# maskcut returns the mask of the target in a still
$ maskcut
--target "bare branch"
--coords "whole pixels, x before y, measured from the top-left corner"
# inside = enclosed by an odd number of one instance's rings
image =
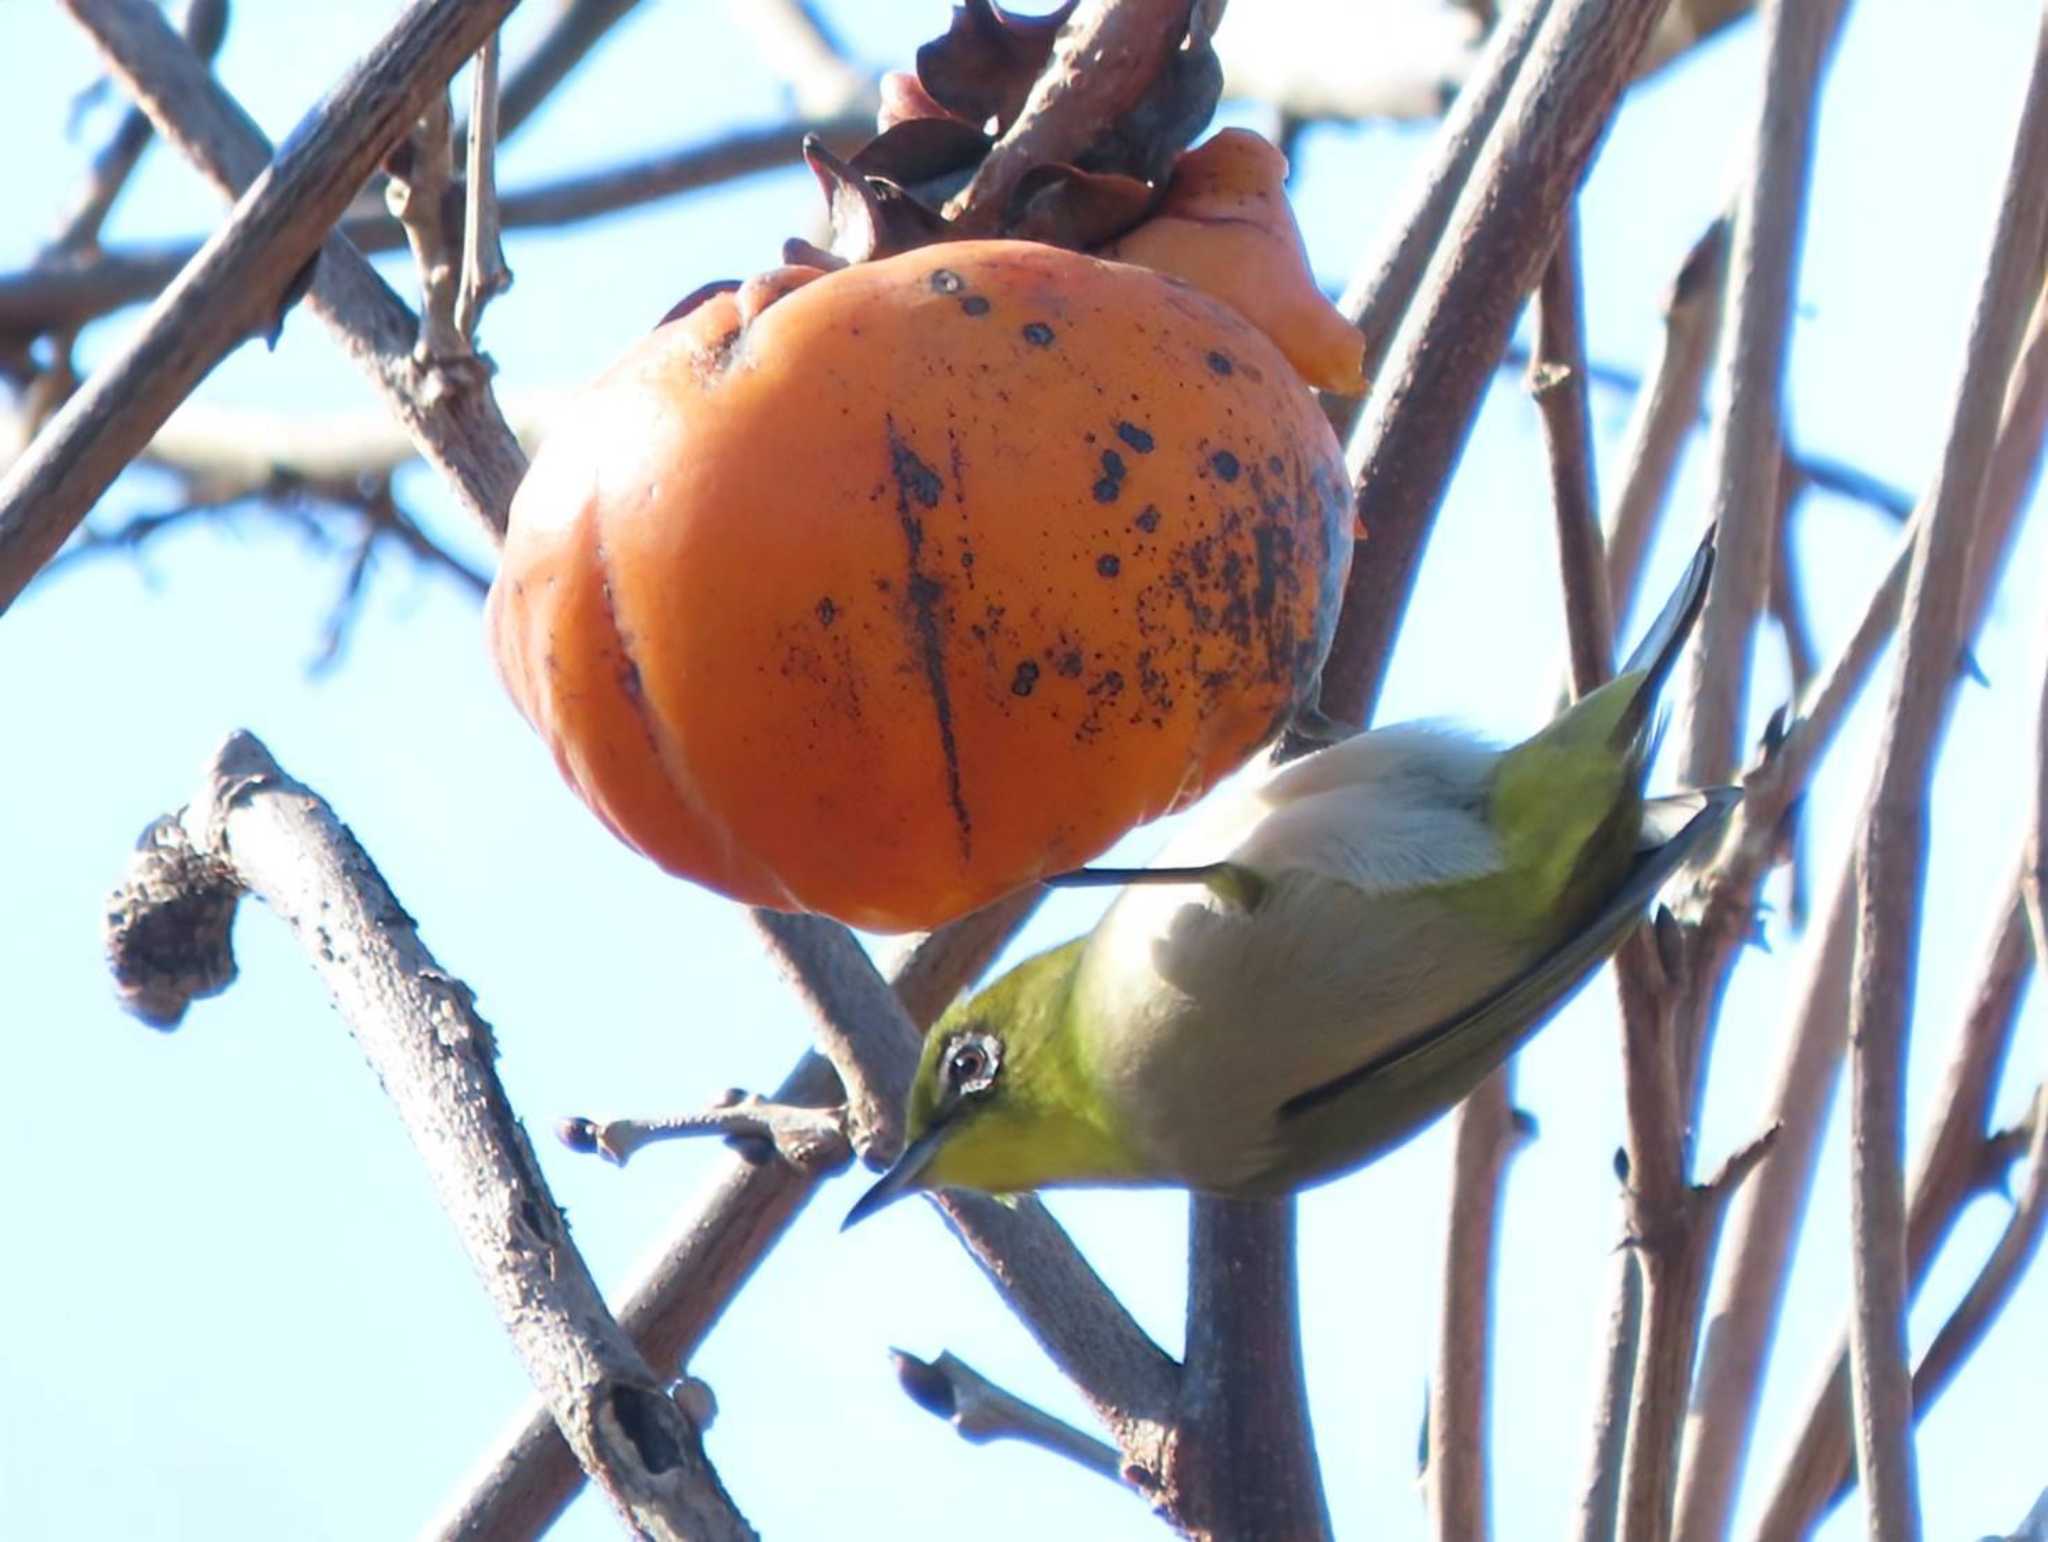
[[[1888,1541],[1919,1536],[1917,1475],[1912,1442],[1912,1396],[1905,1341],[1906,1267],[1904,1252],[1903,1067],[1925,857],[1928,788],[1933,744],[1955,665],[1962,599],[1984,488],[1984,468],[1994,445],[2007,386],[2048,257],[2048,204],[2033,195],[2048,174],[2048,15],[2044,15],[2035,62],[1952,424],[1908,581],[1899,664],[1879,754],[1877,780],[1858,850],[1858,943],[1850,1012],[1852,1226],[1854,1231],[1851,1359],[1858,1465],[1868,1492],[1873,1537]]]
[[[1621,1493],[1620,1536],[1627,1542],[1669,1537],[1678,1458],[1678,1440],[1697,1347],[1699,1308],[1727,1200],[1768,1153],[1777,1132],[1772,1128],[1732,1154],[1708,1183],[1686,1187],[1683,1205],[1656,1217],[1684,1228],[1672,1236],[1637,1236],[1632,1240],[1643,1255],[1644,1300]],[[1637,1194],[1638,1180],[1631,1174],[1631,1195]]]
[[[94,159],[86,187],[66,215],[41,261],[57,256],[70,256],[96,248],[102,226],[154,136],[154,128],[145,114],[131,106],[123,114],[114,134]],[[182,34],[196,56],[210,65],[224,41],[228,17],[227,0],[189,0],[181,25]]]
[[[405,232],[421,289],[420,329],[414,355],[423,366],[446,366],[469,359],[470,349],[455,320],[462,244],[461,233],[448,228],[455,182],[452,113],[446,88],[435,94],[399,149],[386,159],[385,201]]]
[[[352,194],[409,119],[417,114],[459,61],[510,8],[512,0],[466,5],[438,0],[414,6],[327,99],[316,122],[273,161],[194,262],[161,297],[137,332],[58,413],[0,481],[0,609],[11,603],[185,395],[234,345],[273,326],[279,308]]]
[[[1356,270],[1338,304],[1342,313],[1356,324],[1366,340],[1362,371],[1368,382],[1377,380],[1400,326],[1488,137],[1550,8],[1550,0],[1520,0],[1510,18],[1494,28],[1479,61],[1437,131],[1434,148],[1405,192],[1397,212],[1382,219],[1383,236]],[[1349,438],[1363,409],[1364,399],[1325,396],[1323,404],[1341,441]]]
[[[1185,1359],[1175,1437],[1162,1478],[1163,1499],[1179,1527],[1196,1535],[1217,1538],[1283,1537],[1308,1542],[1331,1534],[1308,1414],[1301,1350],[1295,1253],[1296,1201],[1192,1198]]]
[[[1649,546],[1668,499],[1683,446],[1700,415],[1706,377],[1720,328],[1731,222],[1724,217],[1714,220],[1688,251],[1667,293],[1657,354],[1647,387],[1638,393],[1624,441],[1621,473],[1606,523],[1607,573],[1612,614],[1618,627],[1630,612]]]
[[[1447,478],[1504,347],[1516,312],[1554,246],[1559,224],[1662,6],[1657,0],[1557,0],[1540,31],[1471,173],[1415,301],[1408,307],[1386,369],[1374,386],[1346,456],[1360,495],[1359,514],[1371,536],[1355,553],[1337,633],[1326,669],[1322,711],[1335,721],[1367,722]]]
[[[567,0],[550,28],[509,73],[503,88],[499,111],[500,138],[509,137],[522,127],[561,83],[568,78],[614,26],[634,9],[639,0]]]
[[[1601,1372],[1586,1473],[1579,1499],[1576,1542],[1614,1542],[1619,1528],[1619,1512],[1634,1371],[1639,1356],[1643,1291],[1641,1262],[1635,1250],[1625,1246],[1616,1250],[1610,1314],[1602,1334]]]
[[[307,303],[337,335],[433,466],[447,479],[460,501],[492,531],[501,534],[513,491],[526,464],[488,389],[456,392],[436,390],[411,357],[418,320],[361,255],[336,234],[322,244]],[[279,196],[271,147],[249,118],[167,26],[149,0],[65,0],[107,62],[165,137],[198,165],[215,186],[232,197],[262,176],[266,200]],[[349,77],[360,84],[379,79],[380,62],[402,56],[415,71],[421,65],[411,33],[393,33]],[[487,33],[509,0],[492,0],[489,5],[463,9],[462,30],[435,43],[441,53]],[[294,165],[317,151],[315,136],[300,136],[291,150]],[[395,97],[384,100],[393,135],[408,118],[395,110],[405,104]],[[351,110],[339,93],[328,98],[327,112]],[[425,13],[415,9],[402,26]]]
[[[1060,32],[1047,65],[1037,79],[1018,118],[991,149],[964,190],[947,205],[946,214],[958,221],[962,234],[985,234],[994,229],[1024,171],[1043,162],[1072,161],[1100,130],[1135,105],[1187,31],[1191,0],[1083,0]]]
[[[1760,1366],[1783,1287],[1784,1272],[1817,1152],[1819,1132],[1844,1053],[1850,912],[1847,875],[1829,920],[1828,1002],[1816,1008],[1812,996],[1797,1022],[1776,1102],[1787,1122],[1786,1141],[1746,1196],[1758,1213],[1743,1218],[1741,1246],[1719,1296],[1726,1303],[1719,1346],[1726,1357],[1748,1365],[1738,1384],[1705,1393],[1690,1464],[1698,1463],[1702,1537],[1727,1506],[1754,1410]],[[1916,1295],[1964,1205],[2004,1171],[2014,1153],[2009,1140],[1984,1134],[2034,959],[2025,896],[2029,875],[2025,858],[2010,887],[1970,1005],[1954,1041],[1930,1132],[1923,1143],[1912,1182],[1904,1237],[1910,1289]],[[1851,1471],[1847,1349],[1837,1351],[1769,1498],[1767,1533],[1804,1530],[1838,1494]],[[1990,528],[1981,531],[1971,609],[1981,613],[1987,586],[1983,573],[1999,544]],[[2015,392],[2008,396],[2008,431],[2012,426]]]
[[[2048,1231],[2048,1084],[2036,1091],[2027,1159],[2027,1173],[2006,1226],[1971,1285],[1932,1339],[1912,1379],[1913,1405],[1916,1417],[1924,1417],[1989,1331],[2038,1250],[2044,1231]]]
[[[1770,0],[1760,10],[1767,52],[1762,98],[1753,128],[1748,182],[1741,195],[1730,234],[1728,319],[1716,393],[1723,406],[1714,433],[1715,494],[1711,513],[1719,531],[1720,558],[1680,690],[1685,735],[1679,777],[1684,786],[1704,786],[1728,781],[1739,765],[1746,719],[1752,635],[1767,594],[1779,464],[1783,448],[1782,393],[1821,78],[1846,8],[1842,0],[1802,4]],[[1692,1102],[1693,1076],[1686,1084],[1686,1105]]]
[[[556,228],[799,162],[804,136],[815,134],[836,150],[848,150],[872,133],[872,119],[859,113],[733,131],[713,139],[542,182],[498,196],[501,228]],[[158,293],[197,252],[200,242],[187,240],[153,248],[108,252],[86,263],[0,275],[0,334],[27,335],[78,324]],[[405,244],[402,227],[386,214],[345,219],[340,232],[364,254],[393,250]]]
[[[1538,409],[1547,451],[1552,504],[1567,592],[1566,615],[1573,694],[1582,697],[1611,677],[1614,666],[1614,632],[1598,508],[1588,400],[1576,214],[1568,213],[1537,292],[1536,341],[1526,380]]]
[[[1453,1127],[1453,1189],[1446,1230],[1443,1306],[1436,1368],[1429,1405],[1428,1459],[1425,1483],[1435,1535],[1442,1542],[1482,1542],[1490,1535],[1489,1452],[1489,1368],[1494,1348],[1493,1300],[1498,1248],[1498,1217],[1509,1162],[1534,1131],[1533,1122],[1513,1107],[1511,1061],[1492,1074],[1459,1105]]]
[[[464,184],[463,261],[454,320],[463,337],[473,344],[484,306],[511,286],[512,275],[504,260],[495,177],[495,158],[499,129],[498,37],[493,33],[475,59],[472,106],[468,128]]]
[[[631,1290],[620,1319],[652,1364],[670,1369],[685,1364],[725,1307],[815,1193],[819,1176],[742,1149],[728,1156],[682,1219],[649,1274]],[[539,1535],[567,1503],[584,1477],[542,1403],[523,1411],[429,1534],[469,1542]],[[892,986],[914,1023],[925,1027],[983,970],[1029,914],[1040,892],[1034,888],[953,923],[913,945],[893,971]],[[774,1103],[828,1109],[840,1105],[844,1093],[826,1058],[808,1052],[772,1096]]]
[[[977,1444],[1004,1438],[1022,1440],[1067,1458],[1114,1481],[1122,1482],[1121,1460],[1115,1448],[1084,1433],[998,1386],[948,1351],[929,1362],[902,1350],[890,1351],[903,1389],[920,1407],[951,1424],[964,1439]]]
[[[494,1040],[467,987],[440,969],[372,862],[324,802],[287,775],[254,737],[237,733],[220,749],[196,798],[181,815],[154,825],[109,913],[109,954],[126,998],[159,1027],[176,1023],[191,995],[219,990],[233,975],[226,922],[240,893],[253,894],[303,937],[312,962],[418,1146],[441,1199],[532,1376],[577,1454],[636,1533],[654,1537],[751,1538],[704,1457],[696,1428],[616,1326],[575,1247],[493,1068]],[[210,952],[213,965],[195,971],[191,961]],[[197,930],[185,927],[196,903]]]
[[[780,1160],[807,1172],[825,1173],[844,1167],[853,1157],[842,1111],[780,1103],[732,1089],[707,1109],[692,1114],[601,1121],[574,1115],[557,1121],[556,1136],[572,1151],[599,1154],[622,1167],[637,1150],[651,1143],[709,1135],[765,1143]]]

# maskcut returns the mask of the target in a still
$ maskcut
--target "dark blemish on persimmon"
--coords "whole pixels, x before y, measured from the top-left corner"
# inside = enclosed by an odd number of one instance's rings
[[[963,313],[971,317],[978,317],[988,314],[992,307],[990,302],[985,296],[971,295],[963,298],[959,304]]]
[[[1104,450],[1101,455],[1102,476],[1094,483],[1093,492],[1096,501],[1101,503],[1114,502],[1120,495],[1122,482],[1127,473],[1125,462],[1115,450]]]
[[[1206,357],[1207,366],[1218,376],[1230,376],[1234,371],[1233,361],[1224,352],[1211,350]]]
[[[1020,697],[1027,697],[1031,695],[1039,677],[1039,667],[1035,661],[1025,660],[1017,666],[1010,688],[1013,695]]]
[[[933,271],[929,276],[930,287],[937,293],[950,295],[960,293],[965,287],[965,282],[958,273],[949,269],[941,268]]]
[[[944,490],[940,478],[897,433],[892,414],[885,417],[892,476],[897,486],[897,514],[906,544],[906,618],[923,665],[927,689],[933,704],[941,752],[945,763],[949,802],[956,821],[963,858],[971,858],[972,820],[964,800],[959,750],[955,736],[938,606],[946,590],[924,571],[921,564],[925,537],[923,522],[913,511],[913,504],[928,510],[937,506]]]
[[[1098,556],[1095,566],[1099,576],[1105,579],[1114,579],[1120,574],[1120,559],[1113,553],[1105,553]]]
[[[828,595],[817,602],[815,610],[820,625],[828,628],[833,625],[837,617],[837,605]]]
[[[1229,451],[1217,451],[1210,457],[1209,464],[1212,470],[1225,482],[1236,482],[1240,473],[1240,464],[1237,457]]]
[[[1055,666],[1058,673],[1064,678],[1078,678],[1082,672],[1084,664],[1082,653],[1077,649],[1071,649],[1061,655]]]
[[[1030,322],[1021,327],[1021,334],[1025,341],[1037,347],[1051,346],[1057,336],[1051,327],[1041,322]]]
[[[1156,505],[1147,505],[1135,518],[1134,523],[1138,529],[1148,534],[1156,532],[1161,520],[1161,515]]]
[[[1116,427],[1116,432],[1120,440],[1137,453],[1144,454],[1152,453],[1155,443],[1153,436],[1144,429],[1128,421],[1119,421]]]

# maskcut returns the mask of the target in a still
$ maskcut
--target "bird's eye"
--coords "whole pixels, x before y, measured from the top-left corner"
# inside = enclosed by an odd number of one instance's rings
[[[970,1095],[984,1091],[992,1084],[1000,1063],[999,1046],[994,1038],[985,1034],[962,1035],[946,1050],[945,1069],[947,1084],[956,1095]]]

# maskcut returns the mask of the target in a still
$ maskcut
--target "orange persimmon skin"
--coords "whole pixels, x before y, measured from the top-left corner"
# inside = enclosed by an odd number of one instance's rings
[[[486,622],[502,678],[576,790],[617,834],[666,868],[750,903],[821,912],[880,931],[929,927],[1098,853],[1134,824],[1191,802],[1275,732],[1313,683],[1330,641],[1351,544],[1352,500],[1339,449],[1315,402],[1273,343],[1227,306],[1157,273],[1027,242],[956,242],[812,277],[779,269],[765,304],[723,293],[639,342],[551,431],[518,495]]]

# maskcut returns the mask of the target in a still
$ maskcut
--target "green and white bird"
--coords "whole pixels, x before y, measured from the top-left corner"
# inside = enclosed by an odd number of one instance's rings
[[[1170,1184],[1225,1195],[1273,1195],[1330,1177],[1382,1155],[1448,1110],[1527,1039],[1625,938],[1672,873],[1716,831],[1738,795],[1725,788],[1645,800],[1657,697],[1703,604],[1713,562],[1711,534],[1624,671],[1521,744],[1502,751],[1438,726],[1404,725],[1360,734],[1281,767],[1200,815],[1149,870],[1086,870],[1057,881],[1127,885],[1092,933],[1032,958],[948,1011],[927,1037],[908,1103],[906,1150],[848,1216],[848,1225],[908,1191],[951,1187],[1009,1193],[1071,1184]]]

